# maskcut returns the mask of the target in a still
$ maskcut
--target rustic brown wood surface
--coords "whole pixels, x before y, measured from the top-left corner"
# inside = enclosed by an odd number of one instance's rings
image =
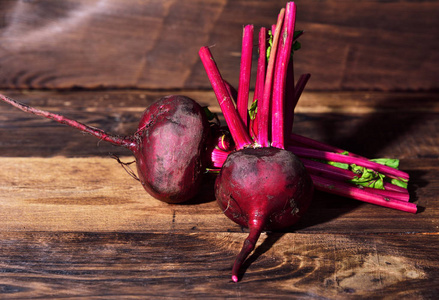
[[[208,178],[198,196],[187,204],[169,205],[151,198],[136,180],[130,177],[108,153],[116,153],[125,161],[133,160],[129,153],[54,122],[24,113],[0,102],[0,298],[14,299],[33,298],[155,298],[333,299],[435,299],[439,294],[439,149],[439,94],[338,92],[328,93],[307,93],[303,95],[297,110],[294,128],[296,132],[372,157],[391,156],[401,159],[401,168],[411,174],[410,189],[412,200],[421,207],[418,214],[405,213],[318,192],[306,217],[289,231],[263,233],[255,251],[245,265],[245,272],[240,283],[233,283],[230,278],[231,265],[248,232],[225,217],[216,205],[212,191],[213,177]],[[66,92],[42,91],[1,91],[12,97],[43,109],[61,113],[87,123],[121,135],[133,133],[143,109],[166,92],[126,91],[88,91]],[[192,97],[218,113],[218,107],[211,91],[175,91]]]
[[[285,6],[286,1],[234,0],[187,1],[165,0],[127,1],[118,0],[19,1],[0,1],[0,88],[68,88],[77,87],[94,88],[99,87],[134,88],[210,88],[197,53],[200,46],[210,45],[225,77],[233,84],[238,82],[242,26],[249,23],[257,27],[274,24],[280,8]],[[392,1],[376,0],[370,1],[298,0],[297,28],[307,31],[301,38],[302,46],[295,59],[296,73],[311,73],[314,77],[307,88],[311,90],[439,90],[439,64],[439,1]]]

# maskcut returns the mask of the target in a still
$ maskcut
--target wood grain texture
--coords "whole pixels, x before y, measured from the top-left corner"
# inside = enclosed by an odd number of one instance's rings
[[[317,193],[307,215],[295,226],[284,231],[263,233],[255,251],[244,266],[242,279],[237,285],[230,280],[231,265],[248,232],[225,217],[215,202],[212,187],[215,177],[208,177],[196,198],[185,204],[177,205],[165,204],[150,197],[136,180],[130,177],[117,162],[108,156],[108,152],[118,153],[124,162],[132,160],[130,154],[75,131],[0,103],[0,298],[14,299],[33,298],[156,298],[349,299],[433,299],[439,295],[439,204],[438,200],[439,188],[439,105],[437,93],[306,92],[298,105],[294,128],[296,132],[365,154],[401,158],[401,168],[411,175],[409,188],[412,199],[421,208],[418,214],[409,214],[323,193]],[[189,90],[148,92],[138,91],[1,91],[7,95],[43,109],[59,112],[112,132],[123,135],[133,133],[144,108],[163,95],[175,92],[187,95],[219,112],[213,92]]]
[[[184,232],[162,233],[101,233],[87,232],[83,233],[15,232],[0,234],[1,243],[0,254],[1,263],[0,288],[1,294],[9,299],[65,297],[128,298],[237,298],[277,299],[281,298],[320,299],[380,299],[385,298],[412,299],[433,299],[439,292],[437,252],[439,241],[438,236],[384,236],[317,234],[311,236],[307,234],[263,234],[252,257],[242,281],[238,284],[231,282],[227,273],[245,235],[241,233],[192,233]]]
[[[2,230],[11,231],[142,231],[161,231],[168,232],[176,229],[190,231],[204,231],[208,232],[223,231],[241,232],[241,228],[226,218],[217,206],[213,193],[213,177],[209,177],[204,184],[198,196],[184,205],[171,205],[157,201],[145,192],[139,182],[130,177],[117,162],[109,158],[68,158],[62,157],[40,158],[17,158],[7,157],[0,159],[1,170],[0,175],[0,217]],[[403,160],[403,168],[412,175],[410,186],[412,198],[420,207],[421,213],[415,215],[391,210],[323,193],[317,193],[308,214],[293,229],[299,232],[324,232],[347,233],[354,231],[366,233],[430,233],[438,231],[439,221],[439,208],[436,199],[439,192],[439,165],[437,160]],[[405,222],[399,222],[402,217]]]
[[[297,106],[294,128],[295,132],[369,157],[390,156],[400,158],[437,158],[439,154],[438,134],[439,130],[439,95],[434,93],[420,94],[405,93],[353,92],[335,92],[331,93],[305,92]],[[116,134],[125,135],[132,134],[136,129],[141,115],[145,108],[163,96],[174,93],[187,95],[218,114],[223,119],[213,91],[203,91],[179,90],[154,92],[142,91],[108,91],[96,92],[84,91],[72,92],[34,91],[21,92],[5,91],[9,96],[43,109],[59,113]],[[34,155],[46,157],[55,155],[72,156],[108,156],[110,152],[119,155],[131,155],[127,151],[104,142],[98,142],[95,138],[45,119],[24,113],[1,102],[0,123],[0,141],[7,141],[0,144],[1,156],[25,156]],[[430,134],[418,134],[426,131]]]
[[[66,89],[74,87],[89,88],[145,88],[149,89],[190,88],[211,88],[198,57],[198,49],[205,45],[211,46],[224,77],[234,85],[238,83],[242,26],[250,23],[258,27],[269,26],[275,21],[280,8],[285,6],[286,1],[235,0],[187,1],[168,0],[164,1],[79,0],[59,1],[50,0],[24,1],[0,2],[0,88]],[[402,90],[437,90],[439,73],[439,42],[437,38],[439,31],[439,1],[370,1],[298,0],[297,28],[305,30],[306,34],[301,38],[302,48],[295,57],[296,73],[312,73],[309,88],[313,90],[381,90],[385,91]]]

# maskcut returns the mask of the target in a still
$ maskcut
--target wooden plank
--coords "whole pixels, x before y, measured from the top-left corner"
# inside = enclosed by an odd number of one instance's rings
[[[225,78],[235,85],[238,81],[242,26],[249,23],[258,27],[272,25],[280,8],[285,6],[286,1],[211,0],[207,6],[205,1],[161,1],[77,0],[73,1],[8,1],[0,3],[0,45],[0,88],[37,88],[60,89],[76,87],[87,88],[202,88],[210,87],[197,54],[199,48],[204,45],[215,45],[212,49]],[[295,59],[296,73],[313,73],[309,88],[315,90],[438,90],[438,52],[439,1],[341,1],[327,0],[322,1],[301,1],[298,5],[297,27],[307,32],[301,39],[303,49],[298,52]]]
[[[10,97],[47,111],[58,113],[115,134],[124,135],[129,135],[135,132],[142,113],[149,105],[164,96],[171,94],[184,94],[196,100],[201,105],[211,107],[213,112],[219,112],[219,107],[213,93],[209,92],[183,91],[164,91],[160,92],[138,91],[115,91],[93,92],[88,91],[70,92],[37,91],[21,92],[5,91],[4,93]],[[88,156],[92,155],[107,156],[111,153],[118,155],[130,155],[129,151],[104,142],[100,142],[95,138],[51,121],[25,113],[3,103],[1,107],[2,111],[0,115],[0,140],[9,141],[0,144],[1,156],[52,156],[56,155],[73,156]]]
[[[92,138],[1,104],[0,112],[0,298],[19,299],[35,297],[120,298],[251,298],[270,299],[289,298],[370,299],[434,299],[439,293],[439,234],[439,154],[438,94],[370,93],[352,92],[314,93],[306,92],[298,106],[294,130],[308,136],[356,149],[361,153],[396,156],[401,159],[401,168],[411,175],[409,189],[412,199],[421,208],[418,214],[409,214],[322,193],[317,193],[307,215],[295,226],[284,231],[263,233],[254,252],[244,266],[242,280],[237,285],[230,280],[231,266],[248,232],[225,217],[217,206],[212,191],[213,177],[208,177],[197,197],[186,204],[170,205],[154,199],[107,154],[116,150]],[[52,91],[4,91],[8,95],[44,109],[62,113],[118,134],[129,134],[135,130],[139,118],[145,107],[161,96],[174,91],[137,91],[68,92]],[[178,91],[210,106],[215,113],[219,111],[212,91]],[[121,151],[123,161],[131,161],[129,153]]]
[[[193,227],[217,223],[217,219],[223,219],[223,223],[228,224],[227,220],[221,215],[219,209],[213,203],[212,192],[205,190],[198,199],[194,200],[194,205],[170,205],[159,201],[148,195],[139,182],[130,177],[115,160],[107,158],[74,158],[55,157],[51,158],[1,158],[2,164],[2,169],[0,173],[1,183],[1,230],[72,231],[127,231],[158,230],[171,231],[175,225],[189,229]],[[193,216],[195,210],[200,212]]]
[[[206,183],[204,192],[194,201],[195,206],[169,206],[150,198],[137,182],[126,174],[116,161],[108,157],[110,152],[123,156],[125,161],[131,161],[132,157],[128,151],[98,141],[94,138],[64,127],[51,121],[23,113],[12,107],[3,104],[0,119],[1,179],[2,227],[11,230],[103,230],[168,230],[173,226],[190,230],[194,228],[205,231],[223,230],[240,231],[241,229],[223,216],[218,209],[211,191],[211,180]],[[439,175],[438,170],[439,126],[437,94],[354,93],[305,93],[299,105],[294,127],[297,132],[370,157],[385,156],[401,158],[401,168],[411,175],[411,197],[424,210],[421,214],[409,215],[318,192],[309,215],[294,230],[318,232],[326,231],[345,232],[352,230],[363,230],[367,232],[436,232],[438,213],[437,200]],[[25,93],[13,92],[6,94],[41,108],[65,114],[90,124],[118,134],[125,135],[135,131],[137,121],[145,107],[168,92],[120,91],[88,92],[56,92],[46,91]],[[218,106],[212,92],[179,91],[209,106],[213,111],[218,112]]]
[[[415,158],[420,157],[437,158],[439,154],[439,98],[438,94],[422,93],[338,92],[326,93],[305,91],[297,107],[294,128],[295,132],[348,150],[369,157],[388,156],[398,158]],[[23,92],[3,91],[4,94],[40,108],[62,114],[116,134],[129,135],[135,131],[141,115],[146,107],[163,96],[174,93],[183,94],[192,98],[222,116],[213,92],[205,91],[180,90],[155,92],[143,91],[110,91],[92,92],[88,91],[66,92],[40,91]],[[48,120],[26,114],[14,108],[2,103],[0,117],[0,150],[2,156],[41,156],[45,157],[57,155],[70,156],[106,156],[110,153],[121,155],[131,155],[126,150],[103,142],[99,142],[94,138]]]
[[[91,233],[12,232],[0,234],[0,294],[9,299],[64,297],[99,298],[243,298],[277,299],[281,298],[368,299],[396,298],[401,299],[434,299],[439,292],[438,235],[389,235],[385,236],[317,234],[313,235],[292,233],[284,234],[262,234],[255,253],[245,267],[245,273],[240,283],[233,283],[230,279],[230,268],[246,234],[240,233],[195,233],[187,232],[159,233],[151,232],[133,233],[125,232]]]
[[[0,160],[0,228],[4,231],[85,231],[89,232],[112,231],[160,231],[167,232],[175,230],[213,232],[242,232],[241,228],[224,216],[215,201],[213,193],[213,177],[208,177],[199,194],[196,198],[183,205],[171,205],[158,201],[147,194],[139,183],[128,175],[113,159],[96,157],[86,158],[69,158],[61,157],[43,158],[33,157],[21,158],[7,157]],[[317,193],[307,215],[291,229],[298,232],[324,232],[347,233],[353,232],[374,233],[438,233],[439,205],[437,198],[439,191],[439,165],[436,159],[404,160],[403,164],[412,175],[410,186],[412,198],[420,207],[420,212],[416,214],[405,213],[323,193]]]

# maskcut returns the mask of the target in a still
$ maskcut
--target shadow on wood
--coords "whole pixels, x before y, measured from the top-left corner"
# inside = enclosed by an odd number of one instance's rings
[[[245,276],[246,270],[250,267],[253,262],[257,260],[260,256],[264,254],[271,249],[274,244],[286,233],[284,232],[268,232],[267,235],[266,239],[264,240],[262,244],[255,248],[254,252],[248,257],[241,268],[239,276],[239,280],[240,280]]]

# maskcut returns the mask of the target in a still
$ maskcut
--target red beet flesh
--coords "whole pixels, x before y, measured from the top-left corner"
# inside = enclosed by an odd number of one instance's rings
[[[314,189],[312,181],[301,161],[291,152],[282,149],[272,148],[247,148],[230,154],[224,164],[216,181],[215,188],[215,193],[218,204],[226,216],[240,225],[250,229],[250,233],[236,259],[232,272],[232,279],[237,282],[239,270],[246,258],[253,250],[261,232],[265,230],[272,230],[288,228],[297,222],[303,215],[309,206],[312,198]]]

